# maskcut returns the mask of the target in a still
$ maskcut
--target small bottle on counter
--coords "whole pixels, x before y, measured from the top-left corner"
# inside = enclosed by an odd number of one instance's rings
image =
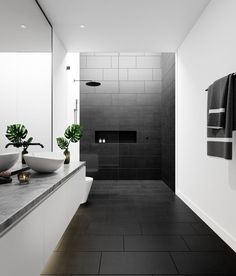
[[[106,140],[104,138],[102,142],[105,143],[106,143]]]
[[[102,143],[102,139],[100,137],[99,142],[100,143]]]

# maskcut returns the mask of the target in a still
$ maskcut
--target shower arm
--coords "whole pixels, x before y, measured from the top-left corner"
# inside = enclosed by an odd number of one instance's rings
[[[87,82],[91,82],[93,80],[86,80],[74,79],[74,82],[79,82],[83,81]]]
[[[88,86],[94,87],[99,86],[102,84],[100,82],[92,80],[86,80],[74,79],[74,82],[86,82],[84,83]]]

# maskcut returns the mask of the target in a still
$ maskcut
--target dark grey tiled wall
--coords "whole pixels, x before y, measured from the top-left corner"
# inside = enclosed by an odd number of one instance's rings
[[[175,55],[172,53],[164,53],[161,58],[162,70],[162,103],[161,114],[162,112],[161,129],[162,134],[161,137],[161,177],[169,187],[173,190],[175,190]]]
[[[109,54],[103,53],[85,53],[81,55],[81,79],[93,79],[101,81],[102,85],[95,88],[88,87],[83,83],[81,83],[81,95],[80,122],[85,127],[85,132],[80,144],[81,146],[81,160],[87,160],[87,165],[88,175],[92,176],[96,179],[160,179],[161,175],[161,89],[162,85],[161,74],[161,54],[129,53],[115,53]],[[137,131],[137,143],[115,144],[95,144],[95,130],[126,130]]]

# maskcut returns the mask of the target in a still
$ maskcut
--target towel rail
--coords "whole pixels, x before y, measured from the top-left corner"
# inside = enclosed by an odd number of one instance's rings
[[[232,74],[235,76],[236,74],[236,72]],[[205,89],[205,91],[208,91],[208,89]]]

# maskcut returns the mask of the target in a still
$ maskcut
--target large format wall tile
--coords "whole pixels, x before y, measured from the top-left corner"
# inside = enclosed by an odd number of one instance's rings
[[[145,81],[145,92],[148,93],[161,93],[162,91],[162,81],[160,80],[156,81]]]
[[[103,78],[103,69],[82,69],[81,67],[80,72],[80,79],[83,80],[102,80]]]
[[[87,68],[111,68],[111,57],[109,56],[103,56],[105,57],[97,56],[91,56],[89,57],[88,55],[87,60]]]
[[[111,81],[105,80],[107,81],[103,81],[101,86],[95,87],[95,92],[98,93],[119,93],[119,82],[116,80]]]
[[[122,56],[124,57],[119,57],[119,68],[136,68],[136,57],[134,56]]]
[[[161,57],[159,56],[154,57],[152,56],[141,56],[137,57],[137,68],[161,68],[161,59],[160,61]]]
[[[145,89],[145,82],[143,81],[120,81],[120,93],[144,93]]]
[[[162,78],[162,74],[161,69],[153,69],[153,80],[161,80]]]
[[[152,74],[153,76],[152,71],[154,70],[150,69],[129,69],[128,74],[128,79],[131,80],[151,80],[153,79]]]
[[[81,55],[81,78],[86,79],[92,79],[100,81],[102,85],[97,87],[87,87],[83,81],[80,86],[81,90],[81,99],[80,120],[85,129],[83,139],[81,139],[81,155],[87,162],[88,174],[96,179],[145,179],[161,179],[161,92],[162,86],[160,62],[160,54],[150,53],[91,53]],[[109,144],[103,144],[95,143],[95,131],[100,131],[102,130],[113,130],[136,131],[137,135],[137,143]]]

